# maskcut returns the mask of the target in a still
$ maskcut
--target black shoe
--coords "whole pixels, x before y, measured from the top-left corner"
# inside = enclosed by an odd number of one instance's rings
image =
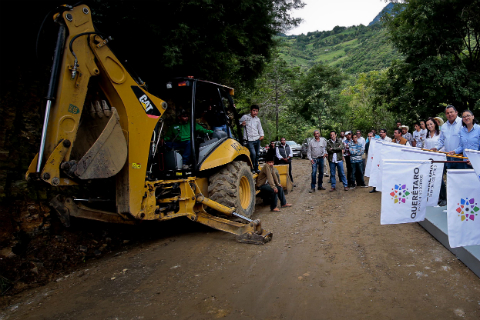
[[[369,192],[369,193],[373,193],[377,192],[376,188],[374,188],[370,191]]]
[[[311,189],[310,188],[309,193],[311,193],[315,192],[315,189]]]

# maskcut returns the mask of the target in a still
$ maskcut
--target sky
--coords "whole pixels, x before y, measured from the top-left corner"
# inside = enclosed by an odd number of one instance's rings
[[[299,10],[295,10],[291,13],[295,17],[301,17],[304,21],[296,28],[292,29],[287,32],[288,35],[296,35],[316,31],[327,31],[331,30],[336,26],[343,26],[347,27],[362,24],[367,26],[388,3],[383,0],[302,0],[306,4],[304,8]]]

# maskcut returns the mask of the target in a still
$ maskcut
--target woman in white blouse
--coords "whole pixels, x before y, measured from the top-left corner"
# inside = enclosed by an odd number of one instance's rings
[[[424,145],[424,149],[429,149],[436,148],[436,144],[440,136],[440,131],[437,123],[434,119],[434,118],[431,117],[427,119],[426,124],[427,130],[428,130]]]

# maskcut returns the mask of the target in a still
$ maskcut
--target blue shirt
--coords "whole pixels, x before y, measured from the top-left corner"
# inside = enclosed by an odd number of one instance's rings
[[[373,137],[376,139],[380,139],[381,137],[377,134]],[[368,143],[369,142],[369,138],[367,136],[366,142]]]
[[[457,117],[452,124],[448,121],[443,124],[441,130],[440,137],[436,145],[436,149],[439,150],[444,146],[446,152],[454,151],[460,144],[460,138],[459,133],[462,126],[462,119],[459,117]]]
[[[480,150],[480,125],[476,124],[475,123],[471,131],[469,133],[467,127],[463,126],[460,131],[460,143],[458,147],[454,150],[456,154],[464,153],[463,152],[464,149]]]
[[[351,163],[355,163],[362,162],[362,156],[364,152],[364,146],[361,144],[357,142],[356,144],[352,141],[349,146],[351,158]]]

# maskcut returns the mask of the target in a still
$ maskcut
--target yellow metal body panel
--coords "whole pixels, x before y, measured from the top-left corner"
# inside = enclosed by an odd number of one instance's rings
[[[213,168],[218,167],[231,162],[238,158],[245,161],[251,166],[250,153],[248,149],[240,144],[238,141],[229,138],[220,145],[205,159],[201,165],[199,170],[201,171]]]
[[[287,165],[275,165],[274,167],[278,170],[280,177],[280,183],[284,190],[285,190],[287,194],[288,192],[293,190],[293,184],[289,176],[289,172],[288,170],[289,166]]]

